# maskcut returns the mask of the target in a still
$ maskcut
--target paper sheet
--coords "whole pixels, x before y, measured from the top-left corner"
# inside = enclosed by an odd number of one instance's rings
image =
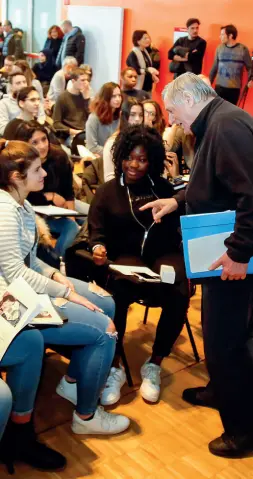
[[[135,273],[145,273],[152,276],[159,278],[159,275],[157,274],[147,267],[138,266],[118,265],[111,265],[108,267],[123,274],[128,276],[132,276]]]
[[[188,240],[188,245],[190,268],[192,273],[206,272],[214,261],[215,261],[227,251],[224,241],[228,238],[233,231],[222,233],[213,235],[201,237],[199,238]]]
[[[83,145],[77,145],[77,149],[79,154],[82,158],[87,158],[93,160],[91,159],[96,159],[96,156],[89,150]]]
[[[40,206],[33,206],[33,208],[36,214],[37,213],[42,214],[48,216],[72,216],[77,215],[77,212],[74,210],[64,208],[60,208],[53,205],[44,205]]]

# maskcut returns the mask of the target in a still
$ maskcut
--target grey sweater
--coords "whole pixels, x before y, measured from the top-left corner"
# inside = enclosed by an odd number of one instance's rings
[[[107,140],[117,129],[119,125],[119,120],[115,120],[111,123],[107,125],[102,124],[99,119],[95,113],[91,113],[86,123],[86,147],[92,152],[101,156],[103,155],[103,148]]]
[[[245,67],[248,73],[248,78],[250,79],[252,63],[248,48],[242,44],[238,43],[230,48],[226,44],[222,44],[217,48],[214,63],[211,70],[210,75],[210,80],[212,84],[216,76],[216,84],[223,87],[228,88],[234,88],[239,89],[241,88],[243,69]]]

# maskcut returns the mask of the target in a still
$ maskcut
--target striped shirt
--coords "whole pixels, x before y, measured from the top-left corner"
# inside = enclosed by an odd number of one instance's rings
[[[212,84],[216,76],[216,86],[217,85],[227,88],[231,88],[240,89],[241,87],[243,71],[244,67],[245,67],[248,73],[248,76],[250,80],[251,68],[252,63],[248,48],[242,44],[238,43],[230,48],[224,44],[221,45],[217,48],[214,63],[211,70],[210,75],[210,80]]]
[[[67,289],[65,286],[50,279],[52,273],[56,270],[42,262],[36,255],[37,247],[35,232],[36,230],[35,215],[32,207],[26,199],[24,205],[20,205],[8,192],[0,189],[0,286],[0,295],[1,297],[9,284],[16,278],[22,276],[33,289],[38,293],[45,293],[52,297],[63,297]],[[25,261],[29,254],[29,263],[30,267],[26,266]]]

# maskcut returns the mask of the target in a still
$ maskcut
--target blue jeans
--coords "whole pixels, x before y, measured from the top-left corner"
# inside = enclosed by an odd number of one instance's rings
[[[55,248],[55,252],[60,256],[64,257],[66,249],[72,244],[76,236],[79,231],[79,228],[76,222],[69,218],[61,218],[57,219],[51,218],[47,218],[47,222],[51,232],[54,233],[59,234],[56,244]]]
[[[41,332],[44,338],[45,344],[53,349],[55,345],[73,346],[71,360],[68,369],[68,375],[77,380],[77,412],[84,415],[94,413],[96,409],[100,393],[105,384],[111,365],[114,356],[116,343],[116,335],[111,333],[107,332],[109,321],[108,316],[113,319],[115,311],[114,300],[110,297],[106,297],[102,298],[88,291],[88,284],[69,277],[75,287],[76,292],[87,298],[103,310],[105,314],[98,312],[94,312],[80,305],[70,302],[66,303],[65,307],[55,307],[58,312],[68,318],[68,322],[60,327],[41,328]]]
[[[11,411],[12,405],[12,395],[10,390],[7,384],[1,379],[0,380],[0,442]]]
[[[2,367],[7,370],[7,385],[3,385],[0,381],[0,438],[3,432],[6,422],[6,415],[9,416],[11,405],[14,412],[18,414],[23,415],[33,410],[36,393],[40,378],[42,363],[44,352],[44,342],[41,333],[35,329],[28,329],[22,331],[18,334],[10,345],[3,357],[0,363],[0,368]],[[7,389],[9,385],[9,392]],[[2,400],[2,393],[4,397]]]

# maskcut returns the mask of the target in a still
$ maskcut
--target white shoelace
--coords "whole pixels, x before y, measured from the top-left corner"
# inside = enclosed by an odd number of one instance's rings
[[[143,372],[144,379],[149,379],[153,384],[158,385],[160,384],[160,367],[159,370],[157,366],[150,363],[146,365]]]
[[[109,430],[111,425],[115,425],[117,422],[117,415],[115,414],[111,414],[106,412],[102,406],[98,406],[97,409],[96,414],[97,412],[97,417],[101,420],[102,426],[107,430]]]

